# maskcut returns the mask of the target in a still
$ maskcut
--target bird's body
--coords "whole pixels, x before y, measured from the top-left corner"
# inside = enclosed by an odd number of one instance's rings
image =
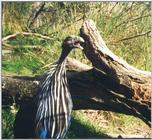
[[[65,135],[70,125],[71,114],[72,110],[72,99],[69,90],[67,81],[65,65],[66,63],[66,59],[65,59],[69,53],[73,48],[81,48],[80,43],[81,42],[83,42],[83,39],[79,37],[75,36],[68,36],[64,41],[62,45],[62,52],[60,57],[58,61],[51,66],[50,70],[49,70],[45,79],[39,89],[35,99],[34,98],[34,102],[30,105],[33,107],[26,106],[26,109],[30,108],[29,109],[28,113],[29,111],[32,115],[31,119],[27,117],[26,111],[20,111],[19,112],[16,117],[14,128],[14,132],[15,138],[23,138],[27,137],[32,138],[32,137],[37,138],[54,138],[58,139],[60,138],[64,138]],[[24,121],[26,128],[27,129],[21,128],[18,127],[20,126],[19,122]],[[24,118],[20,118],[21,115]],[[31,123],[29,124],[25,124],[29,122]],[[27,132],[29,129],[31,132]],[[22,135],[26,135],[26,136],[22,136]]]
[[[41,90],[39,93],[38,98],[38,108],[36,118],[36,133],[37,137],[44,138],[63,138],[67,131],[70,124],[70,121],[72,109],[72,102],[71,97],[68,86],[67,82],[65,66],[65,62],[61,63],[63,64],[55,64],[53,65],[48,73],[46,78],[42,85]]]

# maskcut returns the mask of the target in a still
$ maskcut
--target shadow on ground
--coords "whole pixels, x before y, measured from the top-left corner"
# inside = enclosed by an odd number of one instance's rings
[[[71,125],[66,138],[79,139],[89,139],[87,138],[92,139],[107,139],[114,138],[105,134],[104,133],[95,131],[95,129],[87,126],[83,124],[81,124],[81,122],[75,119],[73,119],[71,123]]]
[[[83,124],[82,122],[74,118],[72,118],[72,120],[71,125],[66,137],[64,138],[75,139],[89,139],[87,138],[92,139],[109,139],[114,137],[112,137],[107,135],[103,132],[100,130],[101,131],[97,131],[92,127],[88,125]],[[15,119],[15,115],[12,114],[9,107],[7,108],[3,108],[2,117],[2,137],[5,138],[12,138],[14,137],[12,129],[13,129],[14,119]],[[24,101],[27,103],[28,105],[28,101]],[[10,106],[10,104],[7,104],[7,106]],[[5,107],[5,104],[4,105]]]

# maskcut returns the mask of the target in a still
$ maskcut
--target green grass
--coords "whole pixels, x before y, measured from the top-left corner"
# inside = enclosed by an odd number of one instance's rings
[[[93,122],[89,121],[86,116],[85,117],[81,111],[73,111],[72,119],[71,124],[71,125],[67,134],[66,138],[74,138],[72,139],[79,138],[109,138],[111,137],[103,133],[106,133],[100,129],[102,128],[97,127]],[[3,109],[2,110],[2,137],[5,138],[12,138],[14,137],[13,132],[13,125],[15,117],[15,114],[11,108]]]
[[[2,138],[6,138],[7,139],[8,138],[13,139],[14,138],[13,131],[13,125],[15,118],[15,114],[12,113],[10,108],[5,108],[7,109],[2,109]]]
[[[29,59],[25,58],[22,59],[19,57],[17,58],[13,61],[11,60],[7,60],[2,62],[3,69],[4,71],[8,70],[7,71],[16,73],[18,75],[23,75],[23,74],[27,75],[31,75],[35,73],[36,73],[37,69],[38,71],[41,66],[41,64],[39,60],[35,59],[27,58]]]
[[[106,119],[108,123],[106,128],[100,125],[101,119],[99,122],[98,117],[95,122],[89,115],[80,110],[78,111],[73,111],[71,125],[67,134],[65,138],[72,139],[85,139],[89,138],[96,139],[102,138],[103,139],[110,138],[114,138],[114,137],[110,135],[116,134],[117,136],[120,134],[124,134],[124,133],[129,135],[133,134],[133,135],[137,133],[136,131],[136,127],[138,127],[144,129],[143,131],[145,131],[146,130],[140,126],[146,126],[142,121],[134,117],[121,114],[114,114],[115,118],[112,119],[112,116],[107,112],[100,111],[102,116],[107,117],[111,117]],[[16,111],[19,109],[12,107],[10,108],[3,108],[2,111],[2,137],[5,138],[12,138],[14,137],[13,132],[13,125],[15,117]]]
[[[66,137],[67,138],[99,138],[104,137],[102,138],[107,138],[108,136],[103,133],[105,132],[99,131],[99,128],[95,128],[97,127],[92,123],[88,121],[86,117],[85,118],[81,112],[82,111],[74,111],[70,128],[68,133]],[[2,109],[2,137],[5,138],[12,138],[14,137],[13,132],[13,125],[15,117],[15,114],[11,108],[6,108],[8,109]]]

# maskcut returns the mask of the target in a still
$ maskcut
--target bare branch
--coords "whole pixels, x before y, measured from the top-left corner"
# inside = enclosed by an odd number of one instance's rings
[[[111,14],[116,6],[117,6],[118,2],[116,2],[109,12],[109,14]]]
[[[116,42],[116,43],[122,41],[133,39],[139,37],[146,35],[147,35],[152,32],[150,31],[152,30],[146,32],[133,36],[124,38]]]
[[[45,2],[41,2],[37,8],[36,6],[36,9],[32,16],[32,18],[33,19],[29,20],[28,24],[28,28],[30,28],[34,23],[37,18],[41,12],[42,12],[45,5]]]
[[[147,15],[139,17],[126,21],[123,22],[117,25],[116,25],[114,29],[116,29],[122,25],[129,23],[127,22],[132,22],[143,18],[150,17],[150,14]]]
[[[16,33],[15,33],[11,35],[5,36],[7,37],[2,38],[2,44],[4,41],[8,41],[7,40],[16,38],[18,35],[29,36],[34,36],[39,37],[43,39],[51,40],[53,39],[47,36],[42,35],[37,33],[25,32],[18,32]]]

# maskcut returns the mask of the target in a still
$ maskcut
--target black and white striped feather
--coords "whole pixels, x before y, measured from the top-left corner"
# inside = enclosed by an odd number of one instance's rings
[[[35,132],[36,130],[36,136],[39,138],[63,138],[65,135],[70,125],[71,114],[72,108],[72,101],[68,86],[65,67],[65,62],[61,63],[63,64],[59,64],[55,63],[55,64],[51,66],[50,70],[47,74],[46,78],[42,84],[38,97],[36,120],[35,123],[36,123],[36,127]]]

